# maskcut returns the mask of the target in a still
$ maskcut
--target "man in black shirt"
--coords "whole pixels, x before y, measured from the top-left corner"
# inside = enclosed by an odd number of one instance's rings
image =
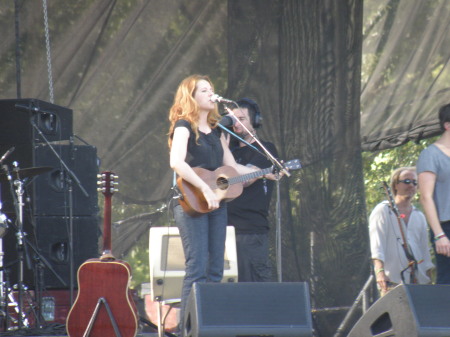
[[[268,221],[269,205],[274,184],[275,174],[269,174],[261,178],[252,180],[245,183],[243,193],[237,198],[228,203],[228,222],[235,227],[238,263],[238,282],[266,282],[273,281],[271,264],[269,257],[269,232],[270,226]],[[233,127],[234,132],[252,146],[242,142],[230,146],[234,157],[237,163],[262,169],[271,167],[272,163],[266,158],[262,149],[252,136],[257,134],[255,130],[261,125],[261,116],[257,103],[250,99],[244,98],[237,102],[240,108],[233,110],[235,117],[245,125],[250,132],[249,134],[237,121]],[[275,157],[277,157],[277,151],[274,145],[268,142],[261,142],[266,149]],[[259,152],[251,147],[256,147]]]

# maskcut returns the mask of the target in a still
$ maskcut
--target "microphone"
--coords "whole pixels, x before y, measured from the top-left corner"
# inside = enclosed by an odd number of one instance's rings
[[[235,119],[229,115],[224,115],[226,116],[223,116],[219,123],[221,125],[228,128],[229,127],[233,127],[235,123]]]
[[[218,103],[216,102],[223,103],[236,103],[232,100],[228,99],[222,97],[217,94],[213,94],[210,98],[210,101],[214,103]]]
[[[15,149],[14,145],[13,147],[12,147],[6,151],[6,152],[0,159],[0,166],[4,161]]]

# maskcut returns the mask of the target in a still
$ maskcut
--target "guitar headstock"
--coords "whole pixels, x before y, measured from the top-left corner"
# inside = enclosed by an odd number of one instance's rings
[[[383,187],[387,196],[389,200],[389,201],[393,201],[394,198],[393,197],[392,192],[390,188],[390,187],[386,181],[383,181]]]
[[[96,175],[99,179],[98,183],[97,181],[98,186],[97,190],[103,193],[104,196],[111,196],[116,192],[118,191],[117,187],[118,183],[118,176],[113,173],[114,172],[109,171],[105,171],[100,174]]]
[[[391,208],[398,217],[399,215],[399,211],[396,204],[390,187],[386,181],[383,181],[383,187],[387,196],[388,200],[389,203]]]
[[[291,160],[285,163],[284,164],[285,167],[290,170],[296,170],[302,168],[301,163],[299,159],[293,159],[295,160]]]

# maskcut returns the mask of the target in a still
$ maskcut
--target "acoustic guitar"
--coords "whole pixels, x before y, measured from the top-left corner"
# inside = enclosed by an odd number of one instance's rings
[[[260,177],[273,172],[273,167],[268,168],[242,175],[239,175],[237,171],[232,167],[228,166],[222,166],[213,171],[197,167],[192,168],[202,180],[206,182],[216,195],[220,201],[230,201],[240,195],[243,190],[243,182]],[[192,216],[198,216],[211,211],[208,207],[207,201],[205,199],[202,192],[196,187],[179,176],[177,179],[177,185],[181,193],[179,201],[185,212]],[[300,160],[296,159],[284,163],[285,167],[290,170],[301,169]]]
[[[137,335],[138,321],[137,310],[131,295],[129,287],[131,276],[131,269],[128,263],[115,259],[111,249],[111,201],[117,182],[117,177],[112,172],[106,171],[101,174],[100,189],[105,197],[104,212],[103,254],[99,259],[89,259],[80,266],[77,274],[78,286],[78,294],[66,320],[66,327],[69,337],[133,337]]]

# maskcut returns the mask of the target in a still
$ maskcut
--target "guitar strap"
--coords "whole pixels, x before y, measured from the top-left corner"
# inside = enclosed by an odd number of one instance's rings
[[[401,218],[397,217],[396,212],[392,207],[392,206],[389,202],[388,205],[391,210],[396,218],[400,233],[402,237],[403,244],[401,245],[404,251],[406,257],[408,261],[408,265],[401,273],[401,277],[404,283],[403,271],[404,273],[407,269],[411,269],[410,278],[410,283],[412,284],[417,283],[415,273],[417,269],[417,262],[409,245],[407,235],[405,235],[405,227],[404,222]]]

